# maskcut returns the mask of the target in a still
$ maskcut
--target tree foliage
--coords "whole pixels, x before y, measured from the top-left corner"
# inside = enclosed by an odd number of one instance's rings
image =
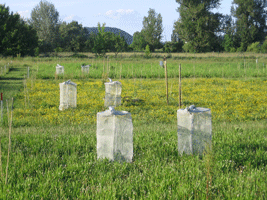
[[[220,19],[221,15],[217,13],[212,13],[211,10],[219,6],[219,0],[175,0],[181,6],[177,9],[180,14],[179,20],[175,23],[175,30],[178,34],[181,39],[186,43],[186,46],[190,47],[190,51],[199,52],[204,52],[214,50],[215,46],[218,41],[216,34],[219,30]]]
[[[105,40],[105,23],[104,23],[101,28],[101,26],[99,22],[98,25],[98,33],[95,37],[93,34],[94,43],[93,41],[94,44],[92,50],[92,52],[96,54],[98,56],[104,56],[106,54],[107,50],[107,45],[108,47],[107,40]]]
[[[176,42],[170,41],[172,42],[166,42],[163,47],[163,51],[168,53],[175,52],[182,52],[183,50],[183,43],[182,41]]]
[[[89,34],[87,30],[86,29],[82,27],[82,25],[75,21],[72,21],[72,22],[68,24],[65,22],[64,22],[59,26],[60,42],[59,46],[65,51],[72,52],[81,52],[86,50],[86,42],[89,38]]]
[[[263,2],[259,0],[233,0],[233,4],[232,11],[233,16],[236,17],[236,35],[237,39],[239,42],[240,50],[242,51],[246,51],[248,46],[253,43],[259,41],[259,42],[263,42],[265,38],[264,28],[265,29],[266,28],[265,21],[265,17],[266,11],[265,13]]]
[[[106,56],[104,55],[108,52],[114,52],[115,54],[115,56],[117,56],[119,52],[126,51],[128,47],[128,46],[125,40],[120,34],[116,34],[112,32],[105,32],[105,23],[101,26],[99,22],[98,24],[98,34],[91,34],[90,39],[93,42],[88,42],[89,44],[92,43],[92,52],[96,54],[96,56]]]
[[[38,41],[36,32],[34,31],[32,27],[27,24],[22,20],[18,14],[13,14],[13,12],[9,13],[9,8],[4,5],[0,4],[0,54],[1,54],[5,56],[15,56],[19,54],[23,56],[26,55],[34,55],[34,48],[36,48],[38,44],[37,41]]]
[[[141,33],[141,34],[144,38],[144,39],[149,46],[151,51],[153,51],[157,48],[161,46],[160,41],[162,37],[163,28],[162,23],[162,19],[161,14],[157,14],[154,9],[152,9],[150,8],[148,12],[148,16],[143,18],[143,27]]]
[[[140,31],[142,32],[139,32],[138,31],[134,33],[133,36],[133,43],[132,41],[131,47],[135,50],[144,50],[147,44],[142,33],[144,32]]]
[[[59,21],[59,14],[54,5],[53,4],[46,1],[40,1],[40,3],[32,10],[31,14],[31,18],[29,22],[34,28],[37,32],[37,33],[39,40],[39,45],[40,49],[42,52],[46,52],[53,51],[56,46],[58,39],[59,33],[58,35]]]
[[[128,48],[127,42],[125,41],[124,37],[123,37],[120,35],[114,34],[116,33],[111,33],[111,40],[110,38],[111,43],[109,51],[115,53],[115,57],[117,57],[118,53],[121,52],[126,51]]]

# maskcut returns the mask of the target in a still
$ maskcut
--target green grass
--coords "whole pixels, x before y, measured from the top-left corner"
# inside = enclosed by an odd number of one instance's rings
[[[159,64],[160,59],[147,60],[143,59],[139,60],[110,60],[107,64],[107,60],[97,59],[92,59],[90,60],[75,62],[59,62],[59,64],[64,66],[65,72],[63,76],[59,76],[65,79],[82,78],[87,77],[101,79],[104,72],[108,77],[117,79],[120,78],[164,78],[165,74],[164,69]],[[168,77],[174,78],[179,76],[179,64],[181,64],[182,70],[182,77],[186,78],[191,77],[203,77],[208,78],[212,77],[231,78],[261,77],[263,78],[267,77],[267,67],[266,62],[256,65],[255,59],[248,60],[244,64],[244,60],[238,59],[234,61],[225,62],[224,60],[212,62],[207,59],[203,61],[193,60],[195,61],[187,60],[171,60],[167,62],[168,70]],[[31,68],[36,71],[38,66],[37,78],[48,79],[55,78],[55,67],[58,63],[54,62],[49,64],[45,63],[38,63]],[[91,64],[90,70],[89,74],[81,74],[81,64]]]
[[[95,58],[90,53],[87,58],[78,58],[69,56],[61,57],[33,58],[29,57],[23,58],[13,58],[13,63],[18,66],[30,67],[30,72],[35,74],[36,78],[47,79],[55,79],[56,64],[64,65],[65,69],[64,76],[60,76],[57,78],[68,79],[85,78],[89,77],[98,79],[103,77],[103,73],[107,77],[118,79],[119,78],[164,78],[165,74],[164,69],[159,65],[159,61],[163,60],[163,56],[169,54],[160,54],[154,53],[152,58],[148,59],[141,58],[139,54],[133,53],[126,54],[122,54],[118,58],[114,58],[112,54],[108,54],[110,59],[102,58]],[[267,60],[264,54],[241,54],[237,53],[229,54],[220,54],[216,53],[204,54],[178,54],[178,53],[167,59],[168,73],[168,77],[175,78],[179,76],[179,63],[182,67],[182,77],[186,78],[191,77],[203,77],[207,78],[211,77],[230,78],[237,78],[258,77],[266,79],[267,75]],[[81,64],[92,64],[89,74],[81,74]],[[2,63],[0,60],[0,66],[8,62],[7,60],[2,60]],[[256,59],[258,59],[258,64],[256,64]]]
[[[13,128],[11,137],[12,141],[7,184],[5,184],[5,179],[8,145],[8,128],[0,125],[0,135],[2,171],[0,167],[0,199],[267,199],[267,123],[266,119],[260,121],[232,122],[213,122],[212,151],[207,153],[203,158],[196,156],[179,156],[177,149],[177,124],[173,122],[166,124],[157,122],[143,123],[137,118],[133,121],[134,129],[134,157],[132,163],[126,163],[110,162],[106,160],[96,160],[96,126],[89,125],[75,126],[70,125],[58,126],[35,125]],[[170,59],[170,77],[177,76],[174,71],[176,64],[181,61],[185,75],[188,69],[188,77],[215,77],[220,76],[223,69],[226,78],[253,78],[259,75],[262,79],[266,79],[266,68],[253,67],[254,56],[244,70],[240,64],[240,73],[236,64],[243,61],[226,57],[225,65],[221,59],[203,57],[194,60],[190,58],[181,60]],[[6,75],[0,75],[0,88],[4,95],[5,100],[16,96],[19,91],[23,91],[23,79],[27,72],[27,66],[32,66],[32,79],[39,78],[54,78],[55,66],[60,58],[27,58],[20,60],[14,60],[12,69]],[[136,61],[126,58],[121,61],[125,70],[122,74],[123,78],[131,78],[131,63],[135,65],[140,77],[143,68],[144,77],[149,78],[152,63],[152,78],[158,78],[157,68],[153,71],[154,66],[159,68],[157,59]],[[92,61],[87,59],[61,59],[61,64],[70,69],[66,73],[64,79],[75,77],[80,79],[80,65]],[[88,75],[97,78],[101,78],[103,71],[103,60],[94,60],[96,68]],[[8,60],[1,60],[0,65],[4,64]],[[161,71],[159,76],[163,77],[165,71]],[[115,65],[117,61],[113,60],[111,64]],[[76,69],[72,75],[71,69]],[[261,58],[265,63],[265,58]]]
[[[8,72],[4,74],[0,74],[0,93],[3,93],[3,104],[5,108],[6,106],[6,100],[10,100],[13,96],[15,98],[19,91],[21,91],[23,88],[23,83],[24,79],[27,74],[27,68],[23,66],[15,64],[10,64],[10,68]],[[0,66],[1,68],[1,64]]]
[[[134,126],[134,158],[132,163],[120,163],[104,160],[100,161],[96,159],[96,127],[81,126],[31,127],[15,128],[12,137],[12,153],[10,160],[8,185],[1,184],[1,198],[38,199],[42,197],[46,199],[127,199],[131,198],[138,199],[146,198],[151,199],[187,199],[191,198],[202,199],[208,197],[212,199],[234,199],[238,198],[245,199],[265,199],[267,194],[266,172],[267,154],[266,121],[248,123],[241,123],[213,124],[213,153],[207,155],[202,159],[197,156],[179,156],[177,150],[177,139],[176,124],[151,124]],[[1,134],[3,152],[7,152],[7,137]],[[5,167],[6,154],[2,158]]]

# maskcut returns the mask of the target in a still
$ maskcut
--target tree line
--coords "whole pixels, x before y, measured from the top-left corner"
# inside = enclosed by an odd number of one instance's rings
[[[105,32],[105,24],[100,25],[98,22],[98,34],[89,33],[87,29],[77,22],[73,21],[69,23],[59,21],[59,14],[52,3],[45,1],[40,1],[40,3],[32,10],[30,19],[26,21],[20,18],[19,14],[14,13],[9,11],[9,7],[4,5],[0,4],[0,54],[4,56],[23,56],[28,55],[33,56],[37,56],[41,53],[46,54],[53,52],[57,53],[60,52],[72,52],[76,53],[81,52],[93,52],[98,56],[102,56],[109,52],[114,52],[116,56],[120,52],[128,50],[128,46],[124,38],[119,35],[112,32]]]
[[[110,32],[105,32],[105,24],[98,24],[98,34],[89,33],[87,29],[77,22],[73,21],[69,23],[59,21],[59,14],[53,4],[46,1],[42,1],[31,11],[31,18],[27,20],[23,20],[18,14],[10,12],[8,6],[0,4],[0,54],[4,56],[25,56],[23,55],[37,56],[41,53],[58,52],[93,52],[98,56],[102,56],[109,52],[114,52],[117,57],[118,52],[131,51],[143,51],[150,52],[161,48],[166,52],[208,52],[212,51],[241,52],[247,51],[262,52],[267,52],[266,28],[266,12],[264,8],[264,4],[266,0],[232,0],[231,15],[224,15],[220,13],[214,13],[213,11],[220,6],[220,0],[175,0],[178,4],[177,12],[180,16],[174,24],[170,42],[162,42],[163,25],[162,24],[162,17],[160,13],[156,13],[154,9],[149,9],[148,16],[143,17],[143,29],[133,34],[133,44],[127,45],[125,39],[118,34]]]

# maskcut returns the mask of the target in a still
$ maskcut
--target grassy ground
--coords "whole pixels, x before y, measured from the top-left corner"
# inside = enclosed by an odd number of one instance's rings
[[[266,120],[261,122],[213,124],[213,152],[201,159],[196,156],[179,156],[177,150],[176,124],[151,124],[135,126],[134,131],[134,159],[132,163],[125,163],[121,164],[116,162],[111,163],[106,160],[100,161],[96,159],[96,132],[95,127],[81,126],[30,127],[14,128],[12,135],[12,153],[10,157],[10,164],[8,174],[8,184],[4,185],[7,145],[8,141],[6,136],[2,135],[3,169],[2,181],[0,189],[1,198],[36,199],[86,199],[184,199],[202,199],[206,198],[215,199],[265,199],[267,194],[266,173],[267,155]],[[2,130],[7,133],[6,129]]]
[[[267,136],[267,119],[228,120],[223,121],[217,120],[213,121],[212,151],[207,153],[203,158],[196,156],[179,156],[177,149],[177,127],[176,120],[165,123],[151,120],[141,121],[136,117],[134,121],[134,158],[132,163],[124,163],[110,162],[106,160],[96,160],[96,124],[70,124],[58,125],[38,123],[21,126],[13,127],[11,137],[12,141],[7,181],[5,184],[8,152],[8,126],[0,126],[1,161],[0,172],[0,199],[116,199],[251,199],[267,199],[267,193]],[[24,104],[18,105],[20,98],[24,103],[24,90],[23,80],[29,65],[33,68],[31,78],[27,80],[30,89],[32,82],[42,81],[46,84],[46,80],[39,80],[45,72],[44,67],[51,66],[51,70],[47,70],[48,78],[54,80],[54,64],[57,60],[40,59],[35,61],[30,57],[23,60],[13,60],[13,67],[8,74],[0,76],[0,87],[5,99],[15,97],[15,109],[23,109]],[[210,66],[214,65],[214,71],[210,73],[213,77],[222,70],[230,72],[225,75],[226,81],[232,77],[228,64],[218,68],[218,60],[212,60],[203,56],[203,60],[199,59],[199,63],[205,67],[204,63],[210,62]],[[65,59],[66,66],[77,68],[77,74],[80,64],[88,62],[81,58],[73,61]],[[256,79],[252,72],[237,78],[241,83]],[[266,78],[262,74],[264,67],[256,80],[266,85]],[[101,79],[103,72],[103,60],[94,60],[101,68],[99,74]],[[252,86],[246,86],[247,90],[240,88],[248,92],[244,97],[254,90]],[[67,74],[64,79],[47,81],[56,83],[72,76]],[[184,59],[184,65],[192,63],[192,58]],[[148,63],[144,69],[148,74],[152,68]],[[226,96],[230,95],[230,87],[224,87]],[[134,61],[135,64],[146,63],[146,58],[139,61]],[[256,102],[248,99],[250,103],[248,107],[255,106]],[[236,61],[229,55],[230,66]],[[223,105],[230,105],[233,99],[227,99],[231,102],[224,101]],[[88,77],[81,77],[77,75],[77,79],[82,78],[85,83]],[[255,91],[265,93],[267,88],[262,85],[263,91]],[[152,63],[158,64],[158,60],[151,59]],[[126,67],[127,60],[121,61]],[[127,69],[123,77],[127,78]],[[194,74],[192,67],[189,74]],[[206,103],[199,99],[199,104]],[[125,83],[132,81],[126,78]],[[195,84],[200,80],[197,77]],[[104,65],[108,70],[106,61]],[[176,62],[173,58],[170,62]],[[0,65],[8,61],[4,60]],[[100,78],[96,74],[94,78]],[[144,90],[147,88],[141,85]]]

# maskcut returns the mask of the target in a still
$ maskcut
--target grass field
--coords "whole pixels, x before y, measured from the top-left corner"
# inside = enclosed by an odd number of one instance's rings
[[[146,59],[133,55],[105,60],[101,59],[64,57],[54,58],[13,58],[10,70],[6,73],[0,74],[0,92],[4,92],[4,116],[0,131],[0,199],[267,199],[267,193],[267,82],[266,59],[264,54],[242,55],[237,54],[221,55],[214,53],[207,55],[193,54],[173,55],[168,61],[169,87],[169,105],[166,105],[164,71],[159,65],[160,56]],[[104,83],[107,77],[111,77],[122,82],[122,105],[116,109],[131,111],[134,128],[134,157],[132,163],[120,163],[96,159],[96,113],[104,110]],[[182,108],[193,104],[197,106],[212,108],[212,151],[205,154],[203,158],[196,156],[179,155],[177,149],[177,122],[176,113],[178,107],[178,67],[181,62],[182,68]],[[59,112],[59,83],[70,79],[77,83],[77,108]],[[6,107],[6,102],[8,98],[10,112],[11,97],[14,97],[13,121],[10,146],[8,135],[9,131]],[[55,76],[55,67],[58,62],[66,69],[64,76]],[[81,74],[80,64],[92,64],[89,74]],[[0,68],[12,60],[9,59],[0,60]],[[30,65],[30,77],[27,79],[27,69]],[[11,147],[10,156],[8,154],[8,147]],[[8,170],[6,171],[8,157],[9,157]],[[258,64],[254,61],[258,58]]]

